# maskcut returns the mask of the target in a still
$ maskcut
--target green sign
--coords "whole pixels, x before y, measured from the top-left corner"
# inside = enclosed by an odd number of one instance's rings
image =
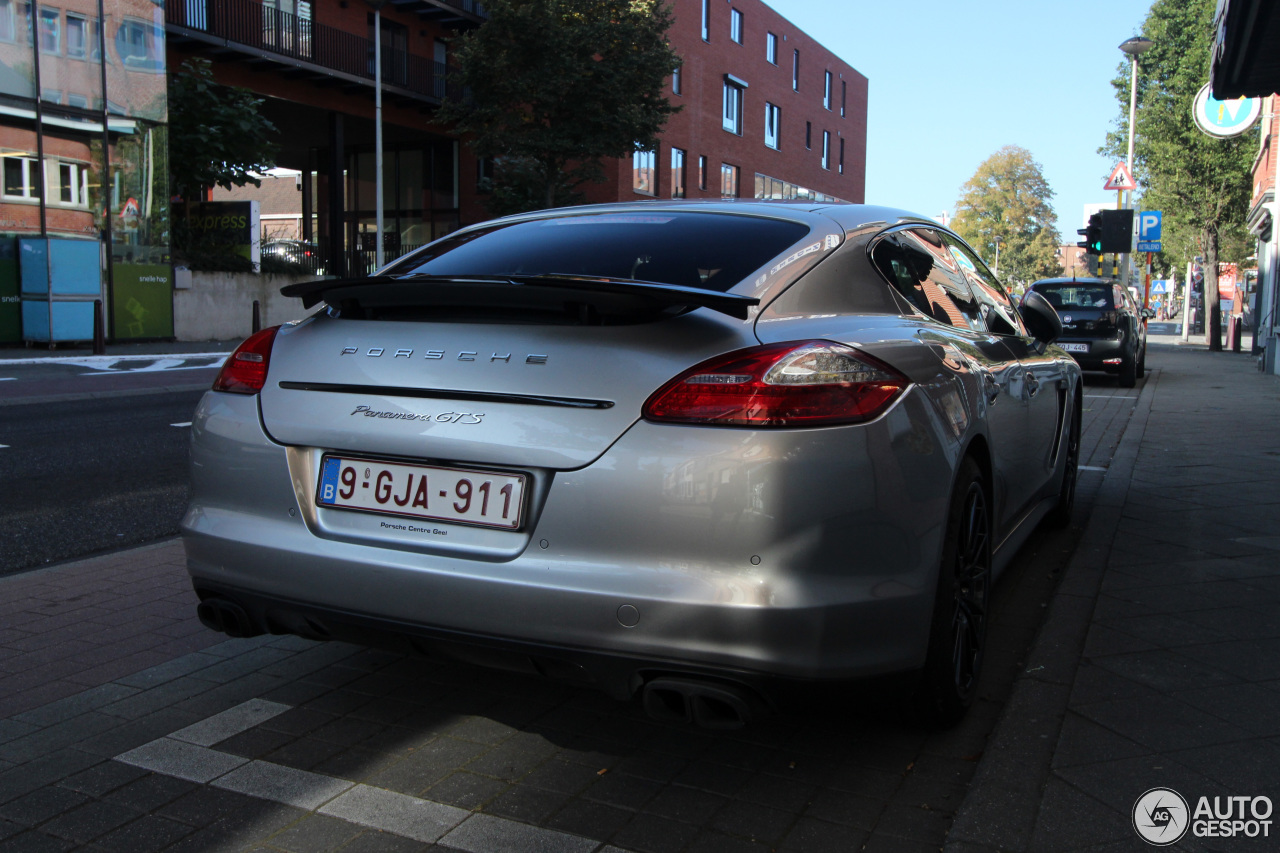
[[[170,265],[144,264],[113,262],[113,284],[114,292],[111,313],[114,337],[118,339],[169,338],[174,336],[172,285],[172,271]]]

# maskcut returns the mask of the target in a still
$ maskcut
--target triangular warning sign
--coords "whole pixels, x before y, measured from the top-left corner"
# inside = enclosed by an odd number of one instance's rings
[[[1136,189],[1136,184],[1128,167],[1123,161],[1116,165],[1111,172],[1107,182],[1104,186],[1104,190],[1113,191],[1127,191]]]

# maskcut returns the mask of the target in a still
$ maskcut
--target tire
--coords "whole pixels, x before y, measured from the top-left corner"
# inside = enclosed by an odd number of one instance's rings
[[[991,536],[990,505],[986,486],[977,464],[969,457],[962,464],[949,508],[926,662],[913,697],[914,710],[928,723],[942,727],[952,726],[964,717],[976,696],[985,654],[991,582]]]
[[[1135,387],[1137,378],[1137,360],[1136,355],[1125,358],[1120,365],[1118,384],[1122,387],[1129,388]]]
[[[1046,524],[1051,527],[1061,529],[1068,527],[1072,520],[1076,494],[1081,436],[1081,401],[1078,396],[1072,403],[1073,411],[1065,449],[1065,466],[1057,504],[1045,517]]]

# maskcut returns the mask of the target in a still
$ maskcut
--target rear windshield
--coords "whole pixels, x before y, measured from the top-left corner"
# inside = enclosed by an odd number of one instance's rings
[[[1114,307],[1112,287],[1108,285],[1069,283],[1035,284],[1033,289],[1040,293],[1056,308],[1095,308],[1110,309]]]
[[[749,216],[706,213],[657,212],[584,214],[505,224],[446,238],[400,260],[387,274],[478,275],[533,275],[553,273],[631,279],[725,291],[789,247],[803,239],[810,229],[799,223]]]

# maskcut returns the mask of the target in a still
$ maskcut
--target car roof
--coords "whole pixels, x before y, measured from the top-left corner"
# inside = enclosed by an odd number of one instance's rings
[[[1065,277],[1038,280],[1032,284],[1033,288],[1043,285],[1060,284],[1064,284],[1068,285],[1075,284],[1100,285],[1108,286],[1115,283],[1114,279],[1087,278],[1081,277],[1071,278]]]
[[[678,199],[612,203],[548,209],[505,217],[513,221],[609,212],[668,211],[736,214],[788,219],[799,222],[811,222],[811,216],[818,215],[834,221],[846,232],[873,230],[877,231],[902,224],[917,224],[938,228],[944,227],[927,217],[901,209],[876,205],[795,200],[741,199]],[[489,220],[470,227],[485,227],[500,220]]]

